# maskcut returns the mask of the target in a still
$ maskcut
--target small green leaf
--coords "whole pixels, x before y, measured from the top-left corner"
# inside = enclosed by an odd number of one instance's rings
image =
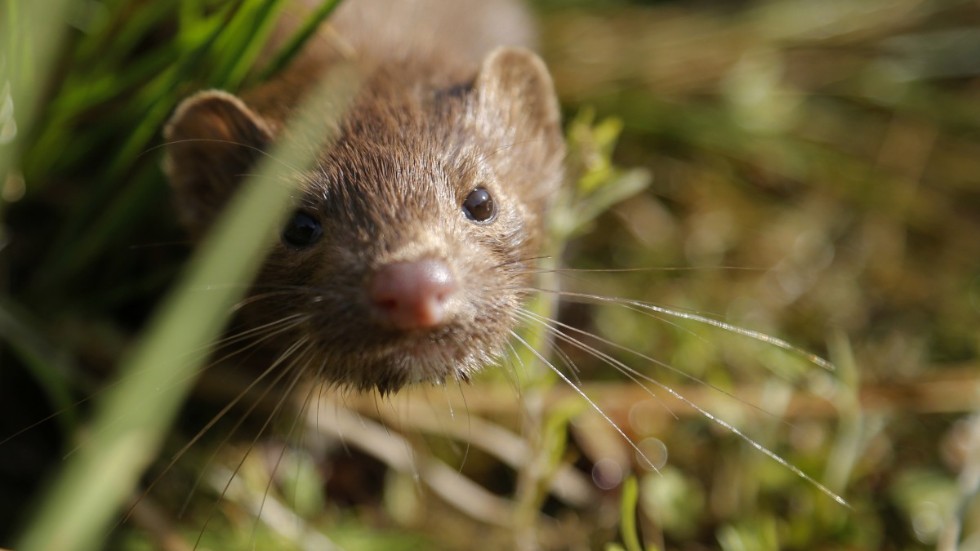
[[[622,489],[622,494],[620,504],[620,532],[627,551],[643,551],[636,525],[636,507],[639,493],[637,480],[635,476],[631,476],[625,480]]]

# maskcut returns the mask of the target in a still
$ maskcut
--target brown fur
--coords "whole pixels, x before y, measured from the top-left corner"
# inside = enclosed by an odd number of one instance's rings
[[[558,108],[550,78],[542,62],[528,49],[498,46],[513,42],[525,24],[509,1],[481,2],[482,11],[497,9],[492,28],[471,20],[457,26],[479,29],[479,48],[459,46],[465,36],[437,37],[446,18],[457,17],[469,0],[451,6],[442,0],[408,0],[385,12],[377,0],[345,2],[334,23],[283,75],[239,99],[223,92],[203,92],[184,101],[165,130],[169,146],[167,165],[181,218],[194,236],[204,232],[260,153],[282,136],[284,123],[312,79],[341,58],[354,59],[366,80],[342,123],[339,141],[318,156],[317,171],[295,175],[301,209],[322,223],[324,237],[312,247],[298,250],[281,244],[273,248],[252,292],[290,291],[256,299],[246,319],[252,324],[272,322],[297,313],[304,314],[304,324],[278,341],[280,348],[307,336],[314,344],[309,367],[326,380],[361,388],[395,389],[410,382],[463,378],[493,360],[507,341],[543,231],[543,215],[561,180],[563,149]],[[446,262],[463,288],[452,302],[449,322],[429,331],[395,331],[376,320],[363,290],[373,271],[386,263],[434,258]],[[466,218],[460,206],[470,191],[481,186],[490,190],[498,210],[491,223],[476,223]],[[432,26],[370,40],[408,7],[416,21],[434,21]]]

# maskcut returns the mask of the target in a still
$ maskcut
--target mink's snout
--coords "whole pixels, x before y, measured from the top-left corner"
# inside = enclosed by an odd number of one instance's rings
[[[367,292],[368,298],[373,306],[375,314],[382,323],[403,331],[430,329],[439,326],[448,321],[451,312],[450,305],[459,288],[457,281],[451,269],[444,261],[431,259],[417,261],[399,262],[383,265],[375,271],[368,283]]]

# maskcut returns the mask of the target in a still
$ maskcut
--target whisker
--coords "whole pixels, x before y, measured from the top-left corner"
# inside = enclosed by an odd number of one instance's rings
[[[263,332],[269,331],[248,345],[211,360],[188,377],[195,377],[206,371],[215,365],[244,352],[254,348],[274,337],[289,331],[302,324],[306,318],[306,314],[294,314],[284,318],[222,337],[204,345],[188,351],[179,357],[186,361],[197,361],[204,357],[212,356],[219,351]]]
[[[524,317],[525,321],[536,323],[543,327],[562,342],[565,342],[585,352],[594,357],[603,361],[624,375],[631,381],[635,383],[663,407],[672,418],[678,420],[679,416],[658,396],[651,391],[648,387],[642,384],[641,380],[649,380],[648,376],[625,365],[617,365],[609,355],[549,325],[551,321],[546,318],[538,319],[531,317]],[[525,315],[531,312],[524,312]]]
[[[296,296],[298,290],[290,289],[282,289],[275,291],[270,291],[246,297],[242,299],[233,306],[231,310],[234,312],[238,312],[247,307],[257,302],[271,298],[286,296]]]
[[[129,519],[131,515],[136,502],[146,497],[162,479],[185,454],[238,403],[254,388],[280,365],[301,346],[306,345],[305,341],[299,341],[287,350],[274,362],[260,374],[232,400],[227,404],[216,414],[183,446],[172,456],[170,461],[166,464],[158,476],[152,481],[148,485],[122,517],[117,526]],[[283,377],[287,370],[283,370],[266,388],[263,394],[253,403],[240,420],[216,449],[220,449],[227,441],[231,434],[235,432],[245,419],[257,406],[259,402]]]
[[[601,355],[603,359],[616,365],[622,370],[636,374],[696,411],[710,421],[724,428],[741,439],[791,472],[809,483],[836,502],[846,507],[851,508],[848,502],[821,483],[791,463],[752,438],[730,423],[716,416],[681,394],[668,385],[639,373],[620,361],[579,341],[572,339],[569,343],[577,346],[582,345],[586,351],[591,350]],[[647,463],[651,464],[649,460],[625,434],[619,427],[613,424],[614,428],[624,437],[633,449],[637,450]],[[586,396],[583,390],[573,387],[578,394]],[[611,423],[611,419],[603,413],[604,418]],[[593,408],[597,407],[590,399],[589,401]],[[564,334],[558,331],[559,338]],[[569,380],[559,373],[564,380]],[[549,362],[549,367],[554,368]]]
[[[292,379],[282,393],[273,410],[267,417],[248,446],[241,459],[233,470],[231,475],[219,495],[214,507],[205,520],[194,546],[195,550],[199,546],[201,539],[214,515],[217,506],[217,502],[223,499],[233,481],[239,474],[243,465],[258,441],[265,433],[271,423],[286,402],[296,385],[303,375],[303,370],[298,367],[304,358],[306,352],[312,349],[313,345],[307,337],[292,345],[287,353],[291,354],[304,345],[307,349],[291,362],[289,366],[280,373],[266,389],[260,397],[262,399],[288,374],[293,374]],[[254,404],[243,414],[238,422],[221,444],[223,446],[231,436],[258,405],[260,400],[256,400]]]
[[[184,138],[186,139],[168,141],[144,150],[138,157],[151,153],[159,149],[168,147],[174,145],[179,145],[193,143],[213,143],[235,146],[250,150],[278,163],[282,166],[291,170],[297,173],[302,173],[303,171],[279,158],[267,151],[259,147],[234,140],[228,140],[217,138]]]
[[[520,372],[527,374],[527,369],[525,363],[518,353],[511,339],[507,339],[507,347],[511,350],[507,357],[507,363],[510,364],[510,369],[506,374],[506,379],[508,383],[516,393],[518,398],[522,403],[524,400],[523,387],[520,382]]]
[[[540,256],[522,257],[514,259],[510,259],[499,263],[490,267],[489,270],[497,270],[511,266],[532,263],[536,263],[542,260],[553,258],[551,256],[545,255]],[[530,274],[539,273],[539,271],[535,269],[526,269],[521,272],[522,273]]]
[[[208,348],[208,352],[212,353],[233,344],[240,342],[265,331],[270,331],[255,342],[260,343],[273,337],[288,331],[297,327],[307,320],[309,316],[306,314],[298,313],[292,315],[226,336],[213,342]]]
[[[702,315],[672,309],[642,301],[567,291],[559,291],[547,289],[535,289],[540,292],[549,293],[578,302],[609,304],[634,308],[640,311],[654,312],[707,325],[770,345],[806,359],[810,363],[829,371],[836,371],[835,367],[830,361],[796,346],[784,340],[765,333],[740,327]]]
[[[758,272],[765,271],[765,268],[760,268],[740,266],[712,266],[708,267],[686,266],[665,266],[661,267],[643,267],[621,268],[571,268],[567,267],[545,268],[537,268],[528,270],[526,273],[530,274],[553,273],[562,274],[569,273],[573,274],[582,273],[646,273],[669,272],[689,272],[712,271],[737,271]]]
[[[94,392],[65,407],[58,410],[24,427],[5,437],[0,440],[0,447],[7,443],[49,421],[61,415],[65,414],[75,408],[98,397],[115,386],[121,383],[124,379],[120,378],[106,385]]]
[[[510,333],[514,338],[520,342],[540,361],[550,369],[570,387],[598,414],[618,433],[648,466],[652,470],[659,473],[659,470],[629,437],[622,428],[609,417],[581,388],[577,386],[563,373],[558,369],[552,363],[536,350],[524,339],[515,331],[511,330]]]
[[[634,311],[663,323],[698,340],[707,345],[710,344],[711,341],[695,331],[667,318],[631,305],[625,304],[615,304],[618,306]],[[565,298],[570,292],[566,291],[549,289],[537,287],[530,287],[528,288],[519,288],[518,292],[527,293],[535,292],[540,293],[551,294],[559,298]],[[576,302],[586,304],[593,304],[593,302],[582,300],[570,300],[567,302]],[[597,294],[596,297],[606,298],[611,301],[620,300],[612,297],[603,297]],[[684,312],[678,309],[679,312]]]
[[[58,410],[0,439],[0,446],[5,444],[41,425],[64,414],[73,409],[97,398],[134,375],[128,373],[109,382],[97,390],[65,407]],[[298,323],[270,334],[244,348],[226,355],[203,366],[188,377],[195,377],[217,364],[258,345],[265,340],[290,329],[300,324]],[[66,451],[63,458],[71,457],[80,445]],[[209,344],[206,355],[227,345],[227,343],[218,346],[212,350]],[[262,329],[256,328],[248,331],[243,331],[240,335],[257,332]],[[205,353],[187,358],[191,361],[198,359]],[[230,339],[218,339],[218,343]],[[164,391],[171,387],[165,387],[160,390]],[[190,351],[186,354],[192,354],[196,351]],[[266,325],[272,325],[278,322],[274,322]],[[199,349],[198,353],[205,352]]]
[[[280,465],[284,457],[287,448],[286,443],[294,432],[300,420],[305,417],[305,412],[312,398],[312,392],[309,392],[297,414],[294,418],[286,434],[285,441],[281,448],[274,464],[271,468],[267,483],[255,517],[260,519],[267,500]],[[285,402],[293,394],[293,390],[298,383],[303,373],[302,369],[297,367],[305,362],[297,361],[289,368],[297,370],[293,380],[281,396],[276,408],[270,416],[270,422]],[[255,539],[258,524],[255,523],[253,530],[252,538]],[[251,444],[245,453],[246,457],[252,450]],[[234,472],[229,479],[229,483],[235,477]],[[313,350],[310,346],[307,351]]]
[[[737,401],[761,413],[789,426],[794,426],[784,419],[780,418],[776,413],[770,411],[759,405],[747,401],[724,389],[690,374],[666,362],[657,359],[625,346],[586,331],[529,311],[524,311],[525,314],[533,316],[538,321],[544,324],[550,323],[562,328],[593,339],[603,344],[634,355],[655,365],[678,375],[694,383],[702,385]],[[636,370],[635,374],[640,377],[646,379],[646,375]]]
[[[317,399],[316,403],[317,411],[317,423],[319,423],[320,407],[324,399],[324,393],[326,392],[327,388],[323,374],[326,369],[326,366],[328,362],[328,357],[324,356],[319,366],[313,375],[312,380],[319,381],[315,388],[317,389]],[[322,432],[318,424],[315,428],[317,433]]]
[[[265,326],[254,328],[217,341],[215,345],[209,345],[207,350],[199,351],[199,355],[191,358],[193,360],[201,355],[209,355],[242,341],[260,331],[269,329],[282,323],[282,327],[261,336],[251,343],[211,360],[193,373],[186,376],[184,380],[198,376],[214,367],[250,350],[257,348],[265,342],[277,336],[287,332],[302,324],[307,316],[300,314],[296,314],[297,319],[287,324],[282,320],[271,322]],[[170,386],[161,388],[166,391]],[[173,384],[179,382],[174,380]]]
[[[461,474],[471,452],[472,440],[469,438],[465,440],[465,448],[459,463],[458,472]],[[469,406],[466,395],[462,386],[463,382],[460,378],[455,378],[456,389],[462,401],[464,410],[469,413]],[[451,419],[456,419],[456,413],[449,398],[447,385],[446,388],[445,394],[447,406],[449,410]],[[472,424],[472,417],[466,414],[465,418],[468,432],[472,434],[473,429]]]

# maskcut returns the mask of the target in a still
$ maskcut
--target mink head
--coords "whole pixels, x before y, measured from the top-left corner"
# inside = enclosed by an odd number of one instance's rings
[[[548,71],[534,54],[517,48],[502,48],[488,54],[475,74],[458,81],[427,74],[423,67],[373,67],[341,123],[338,140],[320,154],[312,170],[295,175],[296,205],[254,284],[242,319],[256,327],[288,318],[300,321],[276,341],[280,348],[303,343],[309,373],[336,384],[390,391],[412,382],[464,379],[499,355],[514,325],[544,233],[543,216],[561,181],[564,150],[557,103]],[[166,128],[168,151],[166,164],[180,218],[193,236],[203,234],[255,163],[285,132],[273,109],[255,109],[231,94],[212,91],[196,94],[181,105]]]

